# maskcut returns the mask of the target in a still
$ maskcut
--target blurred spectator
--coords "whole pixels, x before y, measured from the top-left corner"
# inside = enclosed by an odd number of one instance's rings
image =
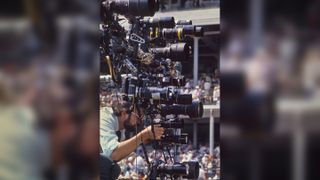
[[[0,156],[0,179],[25,179],[29,180],[33,179],[37,180],[43,178],[42,174],[45,167],[48,165],[49,155],[48,149],[47,134],[41,131],[37,126],[37,117],[35,112],[30,106],[35,97],[30,95],[30,91],[34,90],[29,86],[22,86],[21,81],[17,81],[16,73],[9,76],[7,74],[0,72],[0,120],[3,128],[0,131],[0,147],[1,151]]]
[[[302,65],[302,80],[304,88],[308,95],[314,95],[318,97],[320,96],[320,73],[319,69],[320,65],[320,55],[319,46],[314,46],[307,50],[304,57],[304,61]]]
[[[277,62],[277,60],[274,54],[269,53],[262,49],[260,49],[247,64],[248,68],[246,72],[247,72],[248,90],[254,92],[262,92],[266,93],[270,92],[275,89],[274,88],[276,84],[277,78],[277,72],[278,72],[276,68],[278,67]]]

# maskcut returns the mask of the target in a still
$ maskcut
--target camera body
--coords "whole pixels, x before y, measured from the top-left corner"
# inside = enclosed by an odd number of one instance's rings
[[[203,113],[203,106],[201,102],[193,102],[192,95],[183,93],[182,88],[186,84],[185,79],[181,74],[182,67],[180,62],[187,62],[191,56],[192,50],[190,45],[185,42],[186,39],[194,37],[202,37],[204,33],[202,27],[192,25],[192,21],[184,20],[175,20],[174,17],[152,17],[159,8],[159,0],[106,0],[101,3],[101,22],[100,29],[101,33],[100,46],[100,55],[102,62],[107,64],[109,73],[116,89],[121,93],[124,100],[132,102],[134,106],[145,109],[145,126],[159,124],[166,130],[160,140],[155,140],[152,144],[154,149],[164,151],[171,147],[175,150],[173,157],[179,153],[177,150],[179,145],[188,143],[188,135],[180,132],[184,127],[184,120],[178,116],[182,115],[197,118],[202,117]],[[199,164],[196,162],[175,162],[169,153],[170,158],[173,162],[161,162],[159,159],[149,164],[149,179],[156,179],[156,177],[165,177],[169,175],[174,177],[197,178],[199,173]],[[125,21],[128,26],[123,26]]]
[[[156,179],[157,177],[164,178],[167,176],[165,175],[170,175],[171,177],[176,178],[180,177],[188,179],[197,179],[199,175],[199,163],[195,161],[190,161],[179,163],[175,163],[169,164],[160,160],[155,162],[156,166],[153,166],[151,170],[152,173],[151,174],[150,179]]]
[[[184,178],[190,179],[194,179],[198,178],[199,174],[199,163],[195,161],[187,161],[189,162],[177,163],[169,165],[164,163],[163,163],[159,165],[157,171],[160,175],[161,177],[161,174],[167,174],[175,176],[181,176]]]

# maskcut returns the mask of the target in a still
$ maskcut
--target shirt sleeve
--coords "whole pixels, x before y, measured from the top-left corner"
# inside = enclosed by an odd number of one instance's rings
[[[117,148],[119,144],[118,140],[118,136],[116,135],[115,124],[116,119],[114,117],[111,113],[111,112],[105,110],[101,110],[103,111],[100,111],[100,143],[103,153],[102,151],[102,155],[106,156],[107,158],[111,159],[111,155],[115,148],[116,149]]]

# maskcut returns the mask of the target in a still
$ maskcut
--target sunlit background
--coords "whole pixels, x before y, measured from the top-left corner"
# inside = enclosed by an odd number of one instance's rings
[[[222,107],[221,114],[222,124],[220,132],[222,152],[222,179],[232,180],[237,179],[253,180],[264,179],[292,179],[296,180],[309,179],[319,179],[319,172],[317,166],[319,147],[317,140],[319,136],[319,113],[320,106],[319,95],[320,79],[319,72],[320,54],[318,34],[320,25],[319,16],[320,4],[316,1],[300,1],[250,0],[230,1],[226,0],[221,2],[221,21],[222,43],[220,63],[221,77],[221,95]]]

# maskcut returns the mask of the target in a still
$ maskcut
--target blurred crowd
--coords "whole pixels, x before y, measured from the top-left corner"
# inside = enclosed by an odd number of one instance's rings
[[[223,97],[223,122],[221,128],[221,145],[224,149],[223,153],[224,179],[319,179],[319,171],[316,170],[317,164],[313,159],[318,159],[319,150],[317,142],[311,140],[319,138],[320,76],[319,72],[320,58],[320,51],[319,30],[320,24],[319,13],[320,5],[319,1],[309,1],[305,3],[290,1],[284,1],[277,3],[269,1],[253,1],[249,3],[230,1],[225,1],[221,22],[222,42],[221,47],[220,66]],[[243,161],[250,162],[244,166]]]
[[[186,79],[186,85],[182,88],[182,92],[186,94],[192,94],[192,98],[196,101],[200,101],[205,104],[216,104],[220,102],[220,85],[219,72],[220,71],[216,70],[215,71],[212,75],[204,73],[201,74],[198,81],[197,85],[195,85],[192,79]]]
[[[176,157],[176,162],[182,162],[195,161],[199,162],[200,167],[198,180],[220,180],[220,148],[219,146],[214,149],[213,155],[209,155],[209,148],[206,144],[200,145],[199,149],[194,149],[191,144],[187,145],[180,145],[180,151]],[[121,174],[119,179],[145,179],[148,174],[148,165],[141,147],[139,147],[136,151],[118,163],[121,168]],[[165,162],[162,152],[152,151],[148,151],[148,156],[149,162],[154,162],[155,159],[159,159]],[[174,153],[174,149],[170,149],[171,157]],[[168,159],[167,159],[169,165],[173,163]],[[169,153],[165,152],[165,153],[168,158],[168,154]]]
[[[320,51],[320,44],[316,39],[310,40],[312,31],[304,31],[292,22],[280,19],[278,19],[270,25],[270,27],[264,32],[262,32],[261,41],[249,43],[252,38],[245,29],[237,28],[226,22],[224,27],[229,39],[222,50],[221,61],[221,73],[240,72],[244,73],[247,90],[251,92],[274,93],[281,96],[302,96],[306,97],[314,95],[318,97],[320,88],[319,73],[316,67],[319,67]]]

